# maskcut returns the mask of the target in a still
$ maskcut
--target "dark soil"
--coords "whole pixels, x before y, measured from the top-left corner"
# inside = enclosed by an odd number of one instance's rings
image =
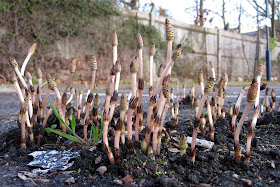
[[[181,102],[179,113],[180,116],[177,129],[171,132],[172,138],[167,144],[163,136],[161,151],[160,155],[146,155],[141,152],[140,143],[135,142],[133,154],[126,150],[125,146],[121,145],[121,158],[122,162],[119,164],[111,165],[103,148],[102,141],[96,143],[90,146],[83,146],[60,137],[52,133],[49,135],[45,134],[40,147],[28,141],[26,149],[20,149],[20,131],[17,127],[17,121],[19,108],[19,104],[14,104],[16,101],[16,94],[3,94],[7,106],[8,114],[1,113],[0,144],[0,176],[1,174],[0,186],[61,186],[70,184],[73,186],[113,186],[121,184],[126,186],[130,185],[139,186],[230,186],[280,186],[280,153],[279,149],[280,145],[280,112],[274,111],[265,114],[258,120],[254,138],[252,142],[251,159],[250,163],[244,162],[244,154],[239,165],[235,163],[234,148],[234,143],[231,128],[231,117],[226,115],[226,119],[217,119],[215,126],[215,144],[212,150],[207,150],[203,148],[196,146],[196,162],[192,163],[190,156],[190,144],[185,155],[181,156],[180,153],[171,152],[169,148],[177,148],[178,144],[176,140],[183,134],[192,137],[193,128],[190,124],[190,120],[194,120],[194,109],[190,107],[189,102]],[[23,180],[18,177],[18,173],[22,171],[27,171],[31,172],[32,168],[26,166],[33,158],[27,154],[35,151],[48,150],[68,150],[70,149],[80,151],[80,157],[73,159],[75,164],[66,171],[56,171],[41,175],[30,180]],[[240,138],[241,146],[245,148],[246,144],[249,117],[244,125]],[[199,130],[198,138],[210,141],[209,130],[208,123],[206,126],[206,135],[202,136]],[[107,171],[101,176],[96,170],[101,166],[107,166]],[[56,117],[52,115],[47,126],[54,124],[58,124]],[[169,111],[167,118],[166,127],[170,126],[171,122],[171,115]],[[113,132],[109,130],[111,148],[113,148]],[[78,124],[76,131],[82,136],[82,126]],[[34,128],[35,137],[38,135],[39,123]],[[227,107],[236,99],[229,99],[225,105]],[[140,140],[144,139],[144,133],[141,131]],[[144,102],[144,109],[147,109],[148,103]],[[41,179],[48,179],[47,183],[41,180]],[[14,101],[10,102],[9,98],[14,98]],[[12,103],[12,107],[7,103]],[[241,153],[245,154],[244,149]]]

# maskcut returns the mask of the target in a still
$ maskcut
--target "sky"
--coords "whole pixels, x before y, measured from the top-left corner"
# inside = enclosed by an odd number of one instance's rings
[[[230,28],[235,28],[238,26],[238,22],[240,2],[241,2],[242,10],[243,12],[241,16],[241,33],[249,32],[257,30],[257,22],[256,17],[257,13],[255,9],[249,4],[247,0],[225,0],[226,4],[226,12],[225,16]],[[194,24],[194,17],[190,14],[185,11],[187,7],[188,8],[195,7],[195,0],[140,0],[140,10],[149,11],[150,9],[149,5],[152,1],[156,7],[161,7],[167,10],[168,15],[177,20],[191,24]],[[218,27],[219,28],[223,28],[223,22],[222,18],[215,13],[215,11],[221,13],[222,7],[222,0],[204,0],[204,8],[210,10],[207,18],[213,20],[210,24],[209,20],[205,23],[205,27],[212,28]],[[260,4],[264,4],[264,0],[257,0]]]

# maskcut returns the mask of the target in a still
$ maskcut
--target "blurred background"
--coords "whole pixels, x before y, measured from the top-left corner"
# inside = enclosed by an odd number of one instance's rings
[[[37,47],[35,53],[31,58],[27,66],[27,70],[32,73],[38,66],[45,72],[54,73],[61,70],[61,81],[66,81],[69,74],[69,65],[72,58],[78,59],[77,70],[74,76],[74,82],[83,83],[91,80],[91,74],[89,68],[89,58],[92,54],[96,56],[98,63],[97,84],[105,83],[112,64],[112,49],[110,38],[113,30],[117,31],[119,41],[118,50],[118,60],[122,63],[121,83],[129,83],[129,64],[137,53],[135,37],[137,33],[141,34],[144,40],[144,79],[148,82],[149,68],[149,49],[151,44],[155,43],[157,51],[154,59],[155,63],[155,70],[161,64],[165,65],[167,42],[165,38],[165,18],[169,19],[174,29],[175,37],[173,44],[173,49],[177,44],[182,43],[182,55],[179,61],[173,66],[172,81],[179,79],[181,84],[185,81],[190,84],[197,81],[196,77],[198,69],[202,68],[206,78],[210,72],[210,61],[214,62],[218,78],[226,71],[230,81],[250,81],[254,76],[257,65],[261,63],[265,64],[266,39],[265,24],[270,25],[269,42],[272,63],[272,80],[278,82],[280,68],[279,19],[279,0],[268,0],[269,19],[265,19],[266,11],[265,0],[140,0],[17,0],[0,0],[0,77],[4,82],[3,75],[4,70],[12,71],[6,59],[11,56],[16,58],[20,66],[23,62],[32,43],[37,42]]]

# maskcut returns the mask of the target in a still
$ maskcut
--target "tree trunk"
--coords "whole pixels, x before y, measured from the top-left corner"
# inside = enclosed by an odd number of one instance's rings
[[[222,11],[222,16],[224,28],[224,30],[228,30],[227,29],[226,27],[227,27],[226,23],[225,12],[225,0],[223,0]]]
[[[271,24],[271,33],[270,31],[271,35],[271,38],[275,37],[275,0],[272,0],[272,4],[271,5],[272,9],[272,13],[271,17],[272,15]]]
[[[203,1],[205,0],[200,0],[200,6],[199,11],[200,15],[199,18],[200,16],[199,23],[200,21],[200,26],[203,26],[204,24],[204,20],[203,16],[204,12],[203,7]]]

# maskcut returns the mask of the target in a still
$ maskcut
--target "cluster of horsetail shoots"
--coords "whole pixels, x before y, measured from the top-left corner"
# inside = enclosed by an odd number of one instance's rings
[[[131,96],[128,103],[126,95],[122,94],[120,100],[120,115],[116,123],[116,127],[114,137],[114,149],[111,151],[108,134],[111,122],[114,123],[114,114],[117,107],[121,70],[122,66],[118,58],[117,50],[118,42],[117,32],[113,31],[111,37],[112,52],[113,62],[106,88],[106,98],[102,109],[103,111],[103,145],[111,164],[120,163],[121,159],[120,145],[125,145],[129,152],[133,152],[134,140],[141,143],[141,148],[144,153],[159,155],[161,151],[161,144],[163,135],[165,134],[165,141],[169,142],[171,134],[169,129],[164,128],[168,110],[171,110],[172,118],[172,128],[177,126],[179,117],[179,84],[177,79],[177,100],[175,105],[173,105],[174,96],[173,89],[169,90],[169,82],[171,78],[171,70],[175,62],[178,61],[181,54],[181,43],[172,51],[172,45],[174,38],[174,31],[170,22],[167,18],[165,21],[166,29],[167,51],[166,64],[165,69],[161,63],[157,73],[158,77],[155,89],[153,87],[153,71],[154,64],[153,59],[156,51],[155,44],[151,44],[149,51],[149,104],[145,129],[143,126],[143,118],[142,111],[144,110],[142,105],[144,85],[143,66],[143,52],[144,46],[141,34],[136,35],[137,56],[132,61],[130,65],[131,87]],[[40,145],[49,118],[53,112],[52,107],[47,111],[47,107],[52,90],[55,94],[55,98],[52,102],[53,107],[57,107],[59,115],[68,125],[72,112],[80,121],[80,123],[84,125],[82,138],[74,134],[82,143],[88,144],[88,126],[92,123],[97,126],[100,120],[98,110],[100,99],[97,92],[94,97],[94,91],[96,83],[97,65],[97,58],[93,55],[90,56],[90,62],[91,82],[89,91],[85,85],[87,94],[82,111],[84,89],[78,90],[74,88],[70,88],[70,96],[67,100],[67,92],[72,82],[78,60],[73,58],[70,65],[70,73],[67,84],[62,94],[57,87],[55,80],[58,78],[47,73],[46,76],[47,82],[43,83],[42,72],[38,67],[36,70],[36,76],[38,80],[37,92],[35,92],[35,86],[32,80],[32,76],[25,68],[30,58],[34,53],[36,46],[36,42],[30,48],[20,72],[15,58],[8,58],[9,62],[15,73],[6,75],[18,94],[21,105],[19,119],[21,134],[20,147],[25,149],[27,140],[34,142],[33,126],[37,123],[42,123],[36,144]],[[201,133],[204,137],[207,129],[206,126],[208,120],[210,138],[214,143],[214,126],[217,117],[226,119],[226,111],[224,105],[228,80],[228,76],[225,72],[217,84],[214,86],[216,79],[214,63],[210,62],[212,75],[208,80],[206,87],[204,87],[203,71],[199,68],[198,75],[198,81],[201,92],[201,98],[197,97],[197,92],[193,84],[190,90],[190,97],[192,105],[195,109],[195,118],[193,124],[193,132],[191,146],[191,160],[195,162],[196,151],[195,147],[196,143],[196,138],[201,124]],[[271,101],[269,104],[269,88],[266,89],[266,99],[262,99],[260,107],[259,104],[259,98],[261,87],[261,77],[263,73],[263,67],[259,64],[257,72],[257,78],[252,81],[252,83],[248,89],[243,88],[239,96],[235,105],[229,109],[228,114],[232,116],[231,123],[231,129],[234,136],[236,162],[240,162],[241,150],[239,142],[239,137],[243,124],[254,101],[255,105],[251,125],[248,131],[245,160],[250,162],[250,152],[253,135],[259,113],[264,113],[264,105],[266,100],[266,111],[275,110],[276,100],[275,90],[271,89]],[[240,120],[236,126],[236,121],[240,108],[243,97],[248,90],[247,105]],[[186,135],[181,135],[179,142],[179,147],[181,155],[185,154],[188,147]],[[46,85],[49,85],[43,100],[42,99],[42,88]],[[60,127],[62,132],[67,133],[65,124],[60,121]],[[183,99],[186,99],[186,82],[183,85]],[[202,112],[203,107],[206,104],[207,111],[207,118]],[[211,103],[208,98],[212,91],[215,86]],[[70,116],[65,108],[69,105],[70,107]],[[145,137],[141,140],[140,132],[143,131]],[[135,132],[133,139],[133,118],[135,121],[134,126]],[[76,101],[76,106],[71,108],[71,105]],[[127,131],[127,139],[125,139],[125,131]],[[24,75],[27,79],[27,84],[24,79]]]

